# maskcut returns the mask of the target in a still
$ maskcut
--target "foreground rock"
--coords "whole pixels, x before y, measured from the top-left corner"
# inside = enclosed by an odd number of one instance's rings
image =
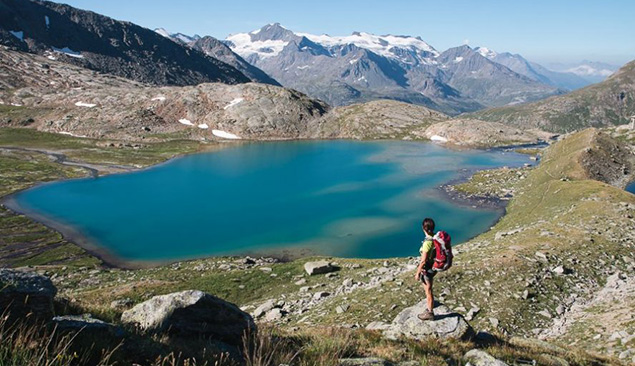
[[[29,318],[48,320],[54,315],[53,303],[53,299],[57,292],[57,290],[48,277],[42,276],[35,273],[9,269],[0,269],[0,311],[7,311],[12,319]]]
[[[308,275],[314,275],[323,274],[335,271],[336,269],[330,262],[326,261],[316,261],[314,262],[309,262],[305,263],[304,268]]]
[[[469,339],[474,335],[474,331],[466,320],[459,314],[450,312],[448,308],[444,306],[435,307],[435,321],[422,321],[417,316],[425,311],[425,302],[421,302],[413,306],[405,309],[395,317],[392,323],[374,322],[368,325],[366,329],[373,330],[380,330],[387,339],[396,339],[404,337],[421,340],[431,337],[445,339]]]
[[[421,364],[417,361],[408,361],[397,363],[395,364],[380,358],[372,357],[366,358],[347,358],[339,360],[339,366],[417,366]]]
[[[476,349],[472,349],[465,354],[464,359],[468,362],[474,366],[509,366],[504,362],[495,358],[486,352]]]
[[[112,337],[119,338],[123,337],[125,333],[122,328],[116,326],[98,319],[93,318],[89,313],[84,315],[77,315],[57,316],[52,319],[52,321],[58,331],[65,332],[82,332],[82,336],[91,335],[89,336],[104,338],[104,337],[108,338]]]
[[[252,318],[233,304],[201,291],[193,290],[157,296],[137,305],[122,314],[122,322],[137,325],[140,329],[151,332],[167,331],[184,335],[202,335],[211,337],[231,345],[239,345],[245,332],[250,329],[255,330],[255,326]]]

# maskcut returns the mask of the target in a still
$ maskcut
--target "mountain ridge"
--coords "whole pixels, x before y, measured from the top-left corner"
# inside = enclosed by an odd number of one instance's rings
[[[206,82],[220,82],[232,84],[248,82],[248,78],[235,68],[221,61],[177,44],[152,31],[129,22],[118,21],[96,13],[75,8],[67,5],[44,1],[20,0],[0,0],[0,44],[19,50],[35,53],[76,65],[146,83],[156,85],[191,85]]]
[[[459,61],[456,57],[449,60],[443,57],[455,52],[457,48],[440,52],[419,37],[387,35],[379,36],[364,32],[355,32],[349,36],[316,35],[292,31],[274,22],[252,32],[232,34],[225,41],[229,47],[250,63],[262,69],[283,84],[324,100],[335,106],[352,104],[377,99],[393,99],[423,105],[451,115],[477,110],[489,106],[498,106],[513,102],[531,101],[563,92],[554,87],[526,77],[497,64],[484,57],[475,66],[488,67],[494,71],[488,74],[472,68],[462,73],[456,65]],[[486,93],[473,87],[478,81],[487,89]],[[512,86],[514,96],[506,91]],[[496,89],[505,91],[497,94]]]

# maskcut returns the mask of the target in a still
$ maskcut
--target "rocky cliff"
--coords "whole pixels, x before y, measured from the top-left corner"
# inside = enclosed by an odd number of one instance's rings
[[[46,1],[20,0],[1,0],[0,5],[0,44],[19,50],[40,54],[49,58],[142,82],[157,85],[190,85],[208,82],[219,82],[233,84],[250,81],[247,77],[233,67],[219,60],[171,41],[150,30],[128,22],[118,21],[89,11],[85,11],[65,5]]]

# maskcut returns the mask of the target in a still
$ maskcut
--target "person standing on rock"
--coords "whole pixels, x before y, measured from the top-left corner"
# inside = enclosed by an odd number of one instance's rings
[[[434,304],[434,298],[432,289],[434,275],[435,277],[436,272],[433,268],[436,252],[434,241],[434,237],[435,223],[433,219],[429,218],[425,218],[422,223],[422,228],[425,238],[420,249],[421,258],[415,276],[415,280],[422,282],[425,290],[427,306],[426,311],[418,315],[419,319],[424,320],[434,320],[434,314],[433,310]]]

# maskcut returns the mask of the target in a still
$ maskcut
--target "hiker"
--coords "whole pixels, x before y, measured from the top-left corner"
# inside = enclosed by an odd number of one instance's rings
[[[415,275],[415,281],[422,281],[425,289],[427,305],[426,311],[418,315],[419,319],[424,320],[434,320],[434,314],[433,310],[434,304],[434,299],[432,289],[433,283],[433,279],[436,273],[448,270],[452,266],[453,256],[451,246],[451,239],[448,233],[444,231],[440,231],[434,234],[435,226],[435,222],[430,218],[425,218],[422,223],[422,229],[425,235],[425,238],[420,249],[421,259]]]
[[[429,218],[425,218],[422,223],[422,228],[425,238],[420,249],[421,259],[415,275],[415,280],[422,282],[425,290],[427,306],[426,311],[418,315],[419,319],[424,320],[434,320],[434,314],[433,310],[434,304],[434,298],[432,289],[433,279],[437,272],[432,268],[435,260],[436,252],[434,242],[434,237],[435,223],[433,219]]]

